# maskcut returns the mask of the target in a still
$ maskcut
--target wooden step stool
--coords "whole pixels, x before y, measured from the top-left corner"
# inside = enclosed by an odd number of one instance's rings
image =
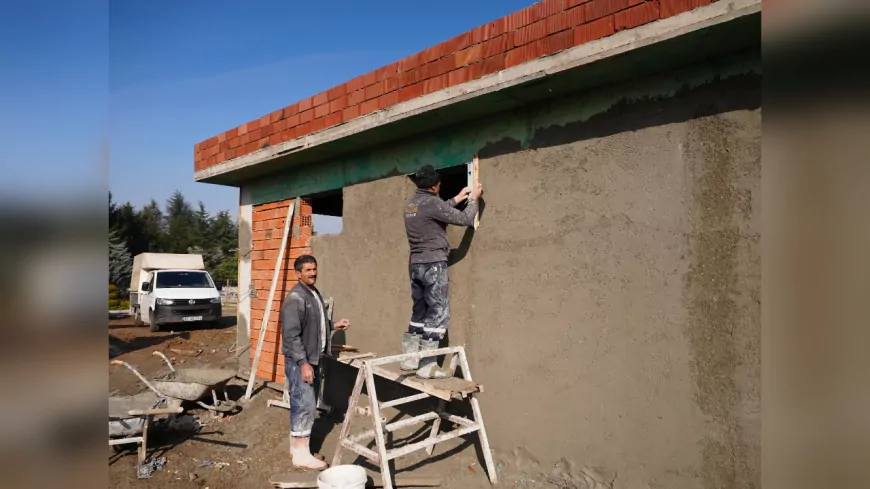
[[[384,489],[393,489],[389,466],[389,461],[425,448],[428,455],[432,455],[435,444],[453,439],[474,432],[478,433],[488,475],[492,484],[498,482],[479,404],[474,394],[483,391],[483,387],[472,380],[464,347],[458,346],[421,352],[353,361],[359,369],[331,466],[341,465],[344,448],[357,453],[380,467]],[[418,359],[440,355],[451,355],[448,369],[454,375],[458,364],[462,368],[463,378],[427,379],[417,378],[414,371],[402,371],[399,364],[406,359]],[[436,411],[387,424],[381,416],[381,410],[424,399],[432,396],[439,400]],[[425,440],[399,448],[388,450],[385,443],[385,433],[433,420],[429,437]],[[420,393],[387,402],[379,402],[375,386],[374,375],[395,381]],[[451,400],[469,398],[473,413],[473,420],[449,414],[444,411],[445,404]],[[354,416],[366,413],[372,420],[375,428],[350,437],[350,429]],[[457,425],[457,429],[445,434],[438,434],[442,418]],[[364,383],[371,406],[365,408],[358,406]],[[361,443],[373,437],[376,443],[376,452]]]

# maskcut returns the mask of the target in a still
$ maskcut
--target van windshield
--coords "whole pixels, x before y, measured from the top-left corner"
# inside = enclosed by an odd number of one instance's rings
[[[212,288],[213,286],[206,273],[193,271],[173,271],[169,272],[161,272],[157,274],[155,288]]]

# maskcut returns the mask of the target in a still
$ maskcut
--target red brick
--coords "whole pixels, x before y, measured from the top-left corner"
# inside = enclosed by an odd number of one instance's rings
[[[433,69],[433,63],[429,63],[421,65],[417,68],[418,80],[421,81],[431,77],[430,73]]]
[[[251,140],[251,134],[252,133],[248,132],[239,137],[239,145],[243,147],[244,146],[248,144]]]
[[[454,68],[466,66],[483,58],[483,45],[479,44],[464,49],[458,52],[453,56],[454,64]]]
[[[273,130],[272,129],[272,134],[280,134],[287,126],[287,121],[288,120],[284,119],[279,121],[272,124]]]
[[[484,26],[480,26],[468,31],[471,37],[470,41],[472,45],[480,43],[484,41]]]
[[[240,138],[238,137],[234,137],[236,138],[233,138],[228,141],[230,149],[231,148],[235,148],[239,146],[240,146]]]
[[[312,130],[311,128],[313,121],[309,122],[306,122],[297,126],[296,127],[298,136],[296,137],[300,137],[308,134],[313,131]]]
[[[262,137],[262,138],[258,140],[258,144],[257,149],[261,149],[266,147],[269,146],[269,138],[267,137]]]
[[[399,75],[399,80],[401,87],[406,87],[414,84],[420,81],[420,73],[418,69],[414,69],[403,73]]]
[[[270,115],[265,115],[260,118],[260,127],[270,124]]]
[[[470,45],[471,37],[469,32],[466,32],[461,34],[442,43],[443,56],[444,55],[452,54],[464,49]]]
[[[250,136],[250,140],[253,141],[257,140],[262,137],[262,131],[260,127],[249,132]]]
[[[365,88],[365,85],[363,80],[363,76],[359,76],[351,80],[346,83],[346,92],[349,94],[355,91]]]
[[[270,113],[269,123],[274,123],[283,119],[284,117],[284,112],[283,108]]]
[[[314,116],[314,111],[310,109],[302,112],[301,111],[299,115],[300,121],[299,119],[300,124],[308,123],[309,122],[313,120]]]
[[[418,97],[423,95],[423,82],[419,82],[405,87],[399,90],[399,101],[402,102],[410,100]]]
[[[390,64],[384,67],[384,71],[385,79],[395,76],[399,73],[399,61]]]
[[[440,57],[440,46],[436,45],[428,48],[419,53],[419,60],[421,65],[432,62]]]
[[[334,126],[342,123],[342,112],[335,112],[328,115],[323,119],[325,119],[326,127]]]
[[[300,113],[310,109],[313,108],[313,97],[308,97],[298,102],[298,110]]]
[[[470,71],[468,67],[463,67],[452,71],[448,73],[448,86],[454,86],[469,81]]]
[[[323,117],[329,113],[330,113],[329,103],[324,102],[323,104],[319,105],[314,108],[314,119],[317,119]]]
[[[650,1],[623,11],[616,13],[614,17],[614,26],[616,31],[635,28],[639,26],[659,19],[660,11],[658,1]]]
[[[324,117],[320,117],[322,118],[317,118],[312,121],[311,126],[311,133],[316,132],[325,128],[326,128],[326,118]]]
[[[217,158],[217,163],[220,163],[226,160],[224,153],[218,153]]]
[[[373,71],[363,75],[363,82],[365,87],[367,87],[372,84],[376,83],[377,79],[376,78],[376,73]]]
[[[384,83],[386,93],[398,90],[401,86],[399,75],[395,75],[391,77],[386,79]]]
[[[260,137],[263,138],[268,138],[272,133],[272,129],[273,129],[271,124],[265,124],[267,125],[263,125],[260,129]]]
[[[541,13],[542,11],[537,4],[535,4],[507,16],[507,31],[516,30],[520,28],[533,23],[541,19],[542,17]]]
[[[269,138],[269,145],[272,146],[278,145],[281,141],[281,137],[280,133],[274,133],[276,134],[272,134]]]
[[[440,59],[430,64],[431,66],[428,73],[428,77],[436,77],[446,73],[454,68],[455,61],[452,56]]]
[[[236,150],[231,148],[232,149],[229,149],[225,152],[227,157],[227,159],[232,159],[236,157]]]
[[[584,9],[582,8],[574,8],[550,17],[545,20],[546,24],[546,33],[548,35],[563,31],[584,23],[585,22]]]
[[[398,91],[394,91],[383,95],[377,98],[379,111],[380,110],[396,104],[399,103],[399,95]]]
[[[406,72],[413,69],[418,67],[420,64],[419,57],[419,53],[417,53],[404,58],[398,62],[400,72]]]
[[[570,8],[578,6],[589,2],[591,0],[566,0],[566,8]]]
[[[573,43],[576,46],[614,34],[614,20],[612,15],[589,23],[584,24],[575,28]]]
[[[299,114],[295,114],[286,118],[284,122],[285,122],[285,129],[291,127],[298,125],[300,122],[300,116]]]
[[[378,109],[378,103],[376,98],[372,100],[368,100],[359,105],[360,109],[360,115],[365,115],[375,111]]]
[[[573,39],[573,32],[565,30],[565,31],[551,35],[543,39],[543,54],[553,54],[572,47]]]
[[[510,32],[487,41],[482,44],[482,58],[488,58],[496,55],[505,53],[514,47],[515,32]]]
[[[327,95],[328,99],[330,102],[343,96],[346,95],[346,88],[345,83],[332,88],[328,90]]]
[[[365,99],[368,100],[375,99],[384,93],[384,82],[379,82],[372,85],[366,87],[365,92]]]
[[[222,143],[226,141],[227,137],[226,133],[224,132],[225,133],[221,133],[217,136],[218,138],[218,142],[219,144]]]
[[[238,132],[237,128],[234,128],[227,131],[227,139],[232,139],[238,136]]]
[[[488,74],[494,73],[505,69],[505,64],[506,52],[501,54],[487,58],[481,61],[481,67],[483,72],[481,76]]]
[[[247,123],[246,123],[237,127],[237,131],[239,136],[243,135],[248,132],[248,128]],[[206,147],[205,142],[201,144],[203,148]]]
[[[666,18],[710,4],[716,0],[661,0],[660,13],[660,18]]]
[[[247,127],[249,133],[250,132],[259,128],[260,127],[260,123],[259,119],[251,121],[247,123]]]
[[[361,89],[353,92],[348,95],[348,105],[351,106],[359,104],[365,100],[365,93],[363,89]]]
[[[284,117],[286,118],[290,117],[299,113],[299,107],[298,102],[297,104],[293,104],[288,106],[284,108]]]
[[[517,30],[514,36],[514,41],[517,46],[521,46],[542,38],[547,34],[546,27],[547,29],[547,23],[545,19],[526,26]]]
[[[355,118],[360,115],[360,107],[357,105],[355,105],[350,107],[346,108],[342,111],[342,120],[347,121]]]
[[[325,104],[329,101],[328,96],[326,92],[321,92],[313,97],[313,107],[317,108],[315,107]]]
[[[295,137],[293,136],[294,128],[292,127],[286,129],[280,133],[282,143],[291,140]]]
[[[228,147],[226,140],[224,140],[218,144],[218,151],[221,152],[222,152],[229,148]]]
[[[646,0],[594,0],[584,5],[584,14],[586,22],[590,22],[595,20],[644,2]]]
[[[333,100],[329,104],[329,112],[332,113],[340,111],[347,107],[348,103],[348,96],[342,96],[338,98]]]
[[[566,9],[566,0],[544,0],[541,2],[542,14],[545,17],[553,16]]]
[[[503,17],[482,26],[483,34],[483,40],[485,41],[499,36],[512,29],[508,29],[508,22],[506,17]]]
[[[424,86],[424,92],[426,94],[435,92],[444,88],[447,86],[448,76],[445,74],[428,79],[423,82]]]
[[[518,65],[532,59],[532,51],[529,46],[521,46],[511,50],[506,53],[505,63],[505,67],[508,68]]]

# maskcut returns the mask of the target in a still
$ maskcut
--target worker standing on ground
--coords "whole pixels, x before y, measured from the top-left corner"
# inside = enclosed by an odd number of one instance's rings
[[[478,200],[484,191],[478,182],[475,189],[465,188],[454,198],[444,201],[439,196],[441,181],[440,176],[431,165],[424,165],[411,178],[417,188],[413,196],[405,202],[404,219],[410,249],[409,270],[411,284],[412,312],[408,330],[403,336],[403,354],[437,349],[449,326],[450,315],[449,284],[447,271],[449,247],[446,235],[446,224],[471,227],[478,210]],[[421,359],[402,362],[401,368],[408,371],[415,370],[418,377],[431,379],[448,377],[451,373],[439,367],[434,356]],[[469,201],[464,211],[454,208],[467,198]]]
[[[332,330],[347,330],[350,326],[349,320],[343,319],[334,323],[327,318],[322,297],[315,285],[317,278],[317,261],[312,255],[303,255],[295,260],[294,268],[298,283],[293,287],[281,306],[282,334],[282,348],[285,359],[285,375],[288,381],[290,400],[290,449],[293,465],[302,468],[321,470],[328,466],[323,460],[311,454],[309,446],[311,432],[316,415],[317,397],[320,381],[317,366],[321,360],[331,350],[330,339]]]

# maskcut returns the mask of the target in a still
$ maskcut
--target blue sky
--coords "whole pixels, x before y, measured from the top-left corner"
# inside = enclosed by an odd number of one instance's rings
[[[404,0],[307,2],[287,0],[207,0],[35,1],[9,2],[0,21],[0,127],[4,173],[0,188],[4,193],[59,192],[88,188],[96,182],[106,185],[105,169],[97,164],[108,143],[108,184],[116,199],[141,205],[154,198],[162,202],[178,188],[193,202],[200,200],[211,210],[229,209],[236,215],[237,189],[193,182],[193,145],[197,142],[531,4],[533,0],[419,1]]]

